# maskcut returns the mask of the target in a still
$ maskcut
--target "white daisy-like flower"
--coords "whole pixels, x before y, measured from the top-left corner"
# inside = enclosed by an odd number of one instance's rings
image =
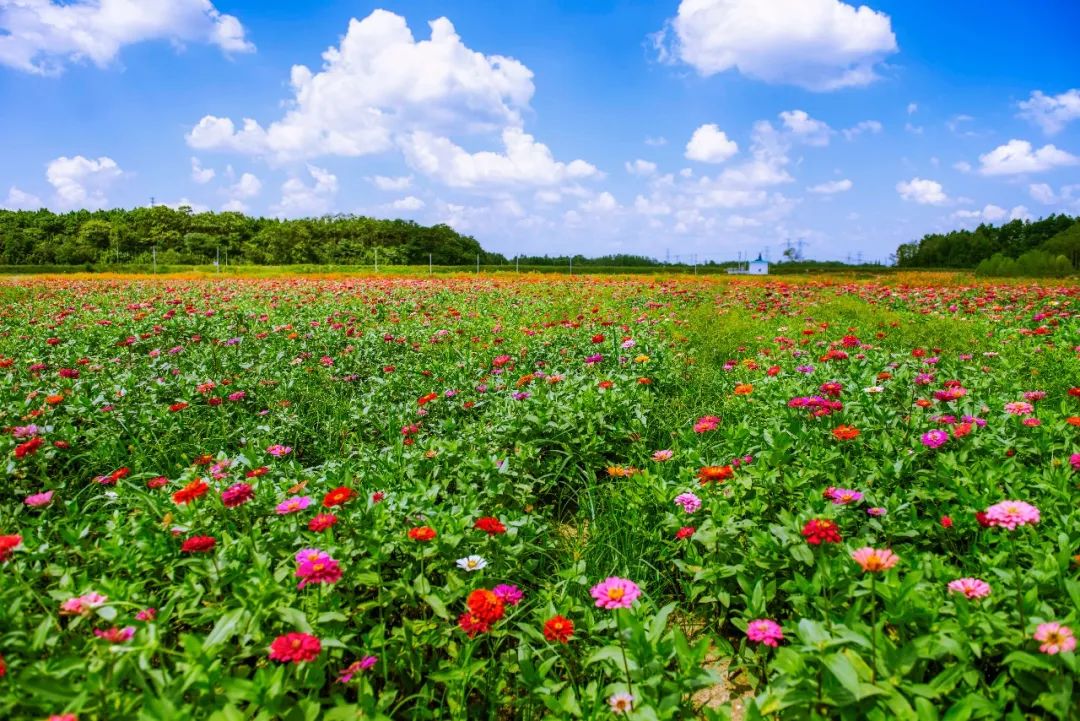
[[[457,566],[462,569],[469,572],[477,571],[483,569],[487,564],[486,560],[481,556],[477,555],[472,555],[459,559],[456,562]]]
[[[871,394],[876,394],[884,392],[884,387],[880,386],[871,386],[864,389],[864,392]]]

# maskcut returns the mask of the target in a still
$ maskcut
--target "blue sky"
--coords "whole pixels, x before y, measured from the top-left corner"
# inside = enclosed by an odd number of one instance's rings
[[[199,0],[0,0],[0,134],[5,140],[0,175],[0,206],[15,208],[133,207],[151,202],[292,217],[339,211],[447,223],[503,253],[629,253],[717,260],[764,252],[778,258],[787,240],[803,239],[810,257],[886,259],[898,244],[932,231],[1066,212],[1080,214],[1080,48],[1070,34],[1080,21],[1080,3],[874,1],[867,7],[832,0],[692,0],[660,2],[296,2]]]

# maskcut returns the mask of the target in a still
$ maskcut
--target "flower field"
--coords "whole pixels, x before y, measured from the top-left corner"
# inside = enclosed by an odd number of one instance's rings
[[[1029,285],[954,285],[932,276],[905,276],[892,284],[635,278],[10,279],[0,283],[0,448],[6,469],[0,511],[0,719],[289,719],[892,719],[1080,719],[1076,637],[1080,628],[1080,289]]]

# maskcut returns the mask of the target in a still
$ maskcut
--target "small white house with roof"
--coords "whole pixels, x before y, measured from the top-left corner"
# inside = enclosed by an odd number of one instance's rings
[[[763,259],[760,253],[757,258],[744,264],[740,263],[736,268],[728,269],[729,274],[769,275],[769,262]]]

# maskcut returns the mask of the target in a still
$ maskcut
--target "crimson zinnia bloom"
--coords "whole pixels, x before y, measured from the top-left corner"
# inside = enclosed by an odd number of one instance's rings
[[[571,620],[561,615],[556,615],[545,622],[543,629],[544,636],[548,641],[565,644],[572,638],[574,631],[574,625]]]
[[[22,542],[22,537],[19,535],[0,535],[0,561],[7,560],[11,555],[11,551],[19,546]]]
[[[506,527],[498,518],[492,517],[480,517],[475,523],[475,528],[491,535],[498,535],[506,532]]]
[[[490,628],[490,624],[479,619],[468,612],[460,614],[458,621],[458,625],[470,638],[474,638],[477,634],[489,632]]]
[[[285,663],[290,662],[296,664],[313,661],[320,653],[322,648],[320,640],[316,637],[305,633],[293,632],[276,637],[269,647],[269,656],[272,660]]]
[[[478,589],[471,592],[467,599],[467,606],[471,615],[482,622],[489,624],[496,622],[503,617],[505,608],[503,600],[491,590],[485,589]]]
[[[408,533],[408,537],[413,540],[420,542],[429,542],[437,536],[436,531],[432,528],[428,526],[422,526],[409,529]]]
[[[221,498],[224,505],[229,508],[236,507],[250,501],[253,497],[253,490],[252,486],[246,483],[240,482],[231,486],[221,493]]]
[[[822,543],[840,543],[842,539],[839,532],[838,526],[834,521],[827,519],[812,519],[805,524],[802,530],[802,534],[809,544],[818,545]]]
[[[733,477],[733,468],[729,464],[724,466],[705,466],[700,469],[698,473],[699,483],[704,486],[711,482],[720,483]]]
[[[266,466],[262,466],[249,471],[244,475],[248,478],[253,478],[261,476],[266,474],[270,469]]]
[[[36,453],[43,443],[43,439],[40,437],[35,437],[27,441],[16,446],[14,453],[16,459],[21,459],[33,454]]]
[[[322,532],[337,523],[338,519],[334,514],[318,514],[309,521],[308,527],[310,531],[317,532]]]
[[[216,546],[216,539],[211,536],[194,536],[185,540],[182,545],[181,550],[184,553],[203,553],[211,551]]]
[[[173,404],[169,408],[170,412],[178,412],[188,407],[188,403],[184,402],[178,402]]]
[[[200,478],[192,481],[179,490],[173,493],[172,497],[175,503],[180,504],[186,504],[205,494],[209,488],[208,484]]]
[[[676,532],[675,537],[678,540],[684,540],[693,536],[696,530],[694,526],[685,526],[687,527],[682,527]]]
[[[328,492],[323,501],[323,507],[330,508],[342,504],[346,502],[355,496],[355,492],[346,487],[339,487]]]

